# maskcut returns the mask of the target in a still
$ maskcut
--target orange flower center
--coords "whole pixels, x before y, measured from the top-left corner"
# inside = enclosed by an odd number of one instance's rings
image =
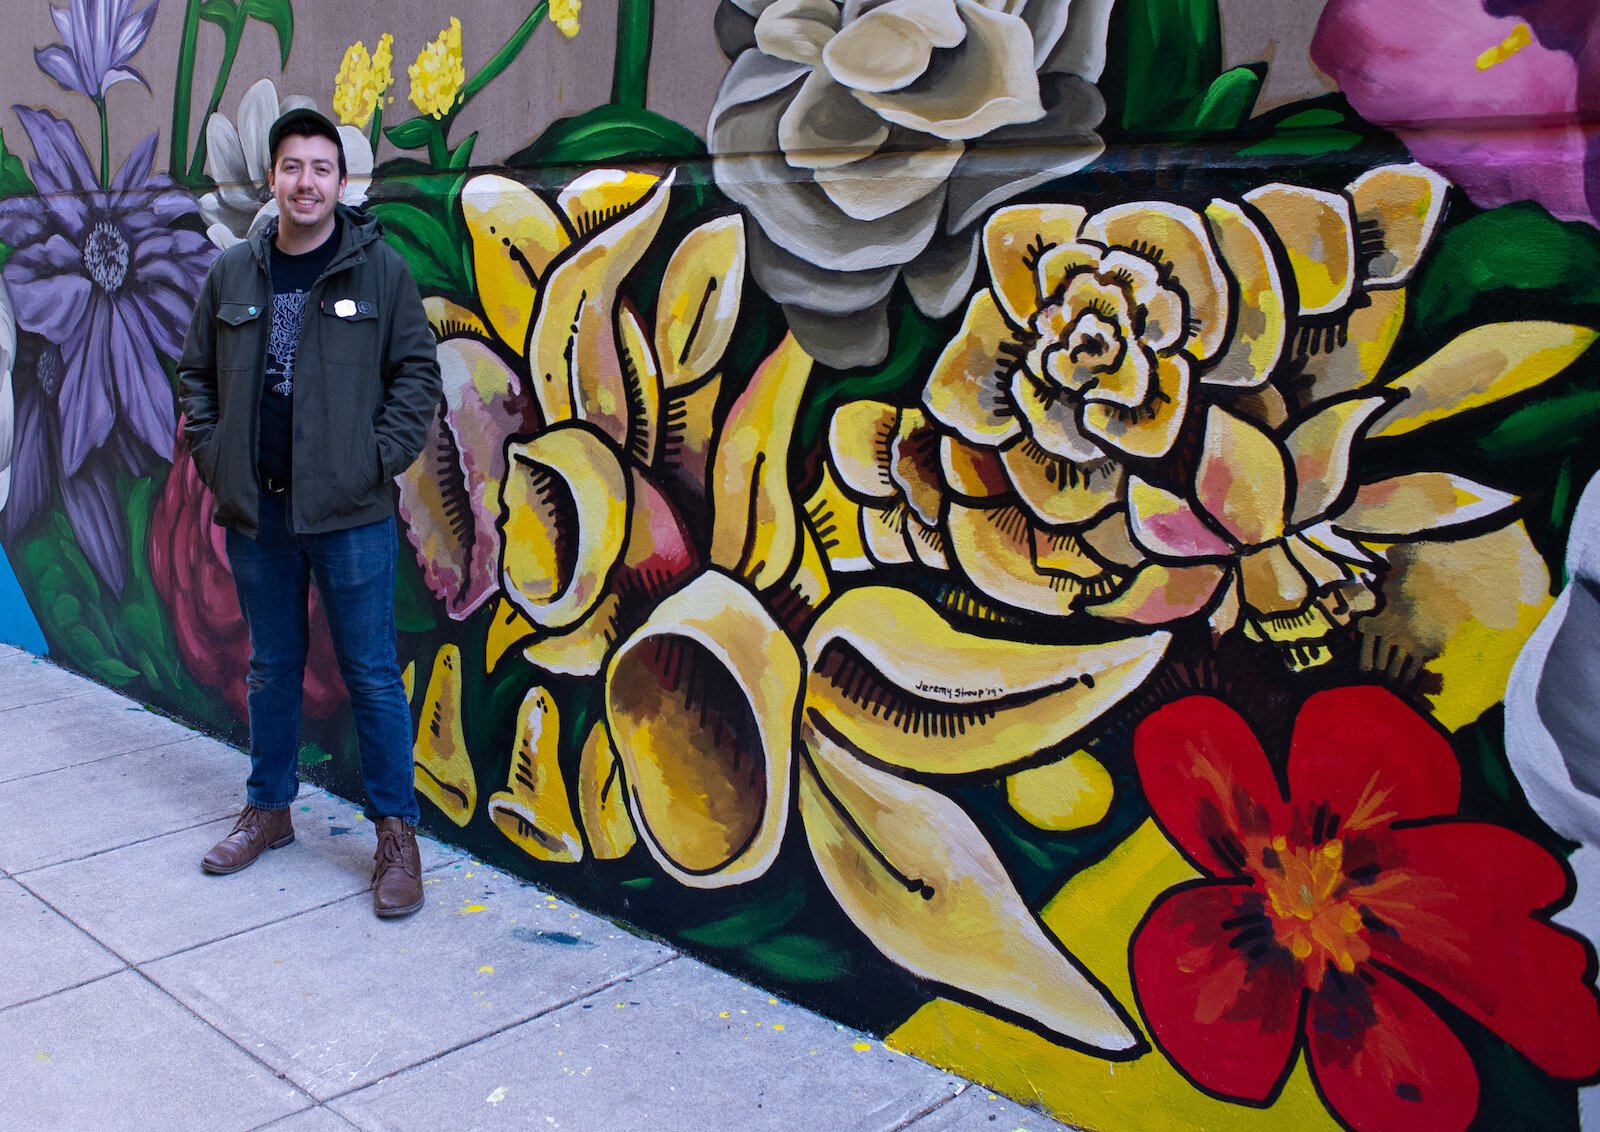
[[[1348,898],[1349,884],[1344,868],[1344,844],[1337,838],[1315,846],[1289,846],[1284,836],[1273,838],[1270,850],[1264,851],[1261,879],[1267,898],[1266,907],[1276,940],[1301,962],[1312,990],[1320,988],[1328,964],[1347,975],[1372,954],[1363,933],[1363,918],[1360,909]]]

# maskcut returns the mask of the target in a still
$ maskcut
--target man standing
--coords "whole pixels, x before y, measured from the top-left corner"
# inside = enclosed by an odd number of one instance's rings
[[[355,720],[369,815],[379,833],[372,890],[379,917],[415,912],[423,900],[415,826],[421,815],[413,786],[411,718],[396,655],[393,594],[397,549],[393,479],[415,459],[423,445],[442,392],[434,342],[417,289],[402,257],[383,242],[376,219],[339,203],[347,170],[337,131],[327,118],[308,108],[282,114],[269,131],[270,185],[279,217],[215,259],[193,317],[178,372],[186,435],[199,476],[215,495],[214,521],[225,526],[227,552],[251,642],[248,694],[251,766],[244,808],[232,832],[201,860],[208,873],[234,873],[294,839],[289,807],[298,790],[297,771],[310,578],[315,575]]]

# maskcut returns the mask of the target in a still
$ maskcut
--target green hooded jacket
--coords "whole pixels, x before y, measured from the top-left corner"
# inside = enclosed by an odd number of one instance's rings
[[[327,268],[311,288],[295,362],[292,453],[292,522],[296,534],[322,533],[378,521],[395,513],[394,479],[412,463],[424,445],[441,398],[441,381],[434,340],[417,288],[403,258],[382,240],[382,229],[375,217],[339,204],[341,241]],[[260,481],[257,468],[260,400],[271,311],[270,249],[277,223],[271,223],[215,259],[201,292],[178,367],[179,399],[185,418],[184,432],[199,476],[215,495],[214,521],[253,538],[258,532]]]

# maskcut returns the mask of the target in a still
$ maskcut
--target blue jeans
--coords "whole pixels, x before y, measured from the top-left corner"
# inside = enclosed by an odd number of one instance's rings
[[[351,697],[369,818],[397,817],[416,825],[421,814],[414,790],[411,717],[397,658],[393,604],[397,542],[395,519],[320,534],[294,535],[289,521],[290,493],[261,493],[260,530],[255,540],[228,529],[225,545],[251,642],[247,697],[252,768],[247,784],[247,802],[261,809],[285,809],[297,795],[303,677],[307,658],[309,582],[313,574],[323,602],[341,674]]]

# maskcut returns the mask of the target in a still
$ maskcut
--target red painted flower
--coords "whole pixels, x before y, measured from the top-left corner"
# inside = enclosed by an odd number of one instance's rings
[[[213,497],[197,476],[180,421],[174,448],[174,464],[150,519],[149,554],[153,584],[170,614],[171,625],[185,668],[202,684],[219,690],[228,706],[241,721],[247,718],[246,685],[250,647],[247,628],[241,614],[225,547],[225,530],[211,521]],[[346,697],[317,589],[311,589],[308,654],[302,711],[312,719],[331,717]]]
[[[1478,1077],[1461,1043],[1419,990],[1432,992],[1479,1021],[1553,1077],[1576,1079],[1600,1072],[1600,1014],[1585,945],[1539,914],[1568,894],[1567,873],[1547,851],[1504,827],[1457,819],[1460,773],[1447,739],[1394,695],[1373,687],[1348,687],[1311,696],[1295,721],[1286,771],[1287,798],[1250,726],[1226,704],[1206,696],[1191,696],[1154,712],[1135,733],[1136,763],[1157,821],[1205,877],[1168,892],[1155,904],[1134,937],[1132,961],[1139,1003],[1159,1047],[1198,1086],[1229,1099],[1260,1103],[1276,1095],[1303,1045],[1320,1093],[1338,1116],[1355,1129],[1404,1127],[1410,1132],[1463,1128],[1477,1111]]]

